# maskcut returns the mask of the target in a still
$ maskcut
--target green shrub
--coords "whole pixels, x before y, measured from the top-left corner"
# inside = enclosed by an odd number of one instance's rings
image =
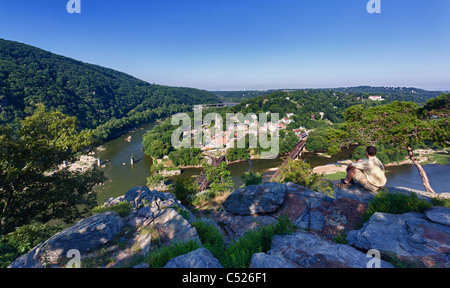
[[[422,213],[426,210],[432,207],[433,205],[425,200],[419,199],[415,193],[411,193],[411,195],[407,195],[402,193],[391,193],[387,191],[382,191],[384,192],[379,193],[375,198],[371,200],[366,211],[362,216],[363,222],[367,222],[374,213],[379,212],[393,214],[402,214],[410,212],[417,212]]]
[[[436,198],[432,198],[431,201],[431,203],[435,206],[450,207],[450,199],[444,199]]]
[[[7,243],[0,242],[0,268],[6,268],[16,259],[20,256],[20,253],[19,253],[12,247],[6,244]]]
[[[240,176],[241,180],[243,181],[245,186],[255,185],[259,185],[262,184],[263,178],[262,174],[257,172],[258,173],[254,173],[250,171],[245,173]]]
[[[224,268],[248,268],[253,254],[263,252],[270,250],[272,239],[275,235],[284,234],[288,234],[294,232],[295,228],[292,222],[288,218],[287,216],[283,215],[276,224],[269,225],[246,233],[237,240],[231,243],[225,250],[224,256],[221,262]]]
[[[198,249],[202,246],[196,240],[191,240],[186,242],[177,242],[167,246],[160,247],[150,252],[145,261],[145,262],[149,264],[150,268],[163,268],[167,263],[170,259],[189,253]]]
[[[329,182],[321,177],[321,175],[312,172],[311,166],[307,163],[301,160],[295,161],[289,160],[287,165],[281,167],[280,177],[285,182],[291,182],[318,192],[324,193],[326,196],[334,197],[333,185]]]
[[[165,181],[166,179],[165,177],[158,173],[154,173],[156,174],[153,174],[147,178],[147,186],[149,187],[153,187],[160,184],[160,183]]]
[[[124,201],[122,201],[117,204],[107,207],[103,206],[103,205],[93,208],[92,211],[93,214],[97,214],[102,213],[108,211],[112,211],[118,213],[121,217],[125,217],[129,215],[131,211],[131,203]]]
[[[209,250],[216,259],[226,268],[244,268],[249,267],[251,259],[254,253],[267,252],[271,246],[272,239],[275,235],[293,233],[296,228],[287,215],[283,215],[276,223],[262,227],[246,233],[241,237],[227,246],[225,246],[223,237],[219,230],[212,224],[202,221],[197,221],[192,224],[196,229],[203,245],[199,244],[197,241],[191,240],[187,242],[180,242],[158,248],[153,251],[147,256],[146,261],[152,268],[161,268],[165,266],[170,259],[183,255],[203,247]]]
[[[16,228],[16,230],[2,237],[0,243],[0,268],[5,268],[21,255],[29,251],[36,246],[62,230],[62,226],[58,225],[50,226],[38,223],[34,223]]]
[[[192,224],[196,229],[200,239],[203,244],[203,246],[211,252],[215,258],[219,260],[223,258],[224,254],[224,239],[221,233],[213,224],[198,220]]]
[[[198,189],[195,186],[194,182],[189,178],[178,177],[176,180],[174,187],[173,192],[177,199],[184,205],[191,205],[195,195],[196,194]]]
[[[189,211],[179,206],[175,205],[176,206],[169,207],[167,208],[172,208],[185,219],[189,221],[191,216]]]

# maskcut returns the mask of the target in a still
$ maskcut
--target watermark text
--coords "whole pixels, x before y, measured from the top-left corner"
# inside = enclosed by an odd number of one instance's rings
[[[66,9],[68,13],[73,14],[73,13],[80,14],[81,12],[81,0],[69,0],[66,6]]]

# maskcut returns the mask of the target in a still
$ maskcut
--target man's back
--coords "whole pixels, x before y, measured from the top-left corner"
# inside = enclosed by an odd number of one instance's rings
[[[369,157],[369,159],[365,159],[361,161],[352,163],[353,167],[362,171],[366,175],[369,182],[373,185],[377,187],[382,187],[386,185],[387,180],[385,176],[384,167],[383,163],[375,156]]]

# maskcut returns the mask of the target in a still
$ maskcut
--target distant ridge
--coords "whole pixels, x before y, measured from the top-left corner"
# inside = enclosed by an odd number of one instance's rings
[[[355,93],[368,94],[365,96],[374,95],[380,95],[390,99],[390,101],[410,101],[418,103],[424,103],[428,100],[436,97],[445,92],[450,91],[450,89],[446,90],[436,90],[434,91],[411,87],[385,87],[381,86],[377,87],[367,86],[357,86],[353,87],[325,88],[311,88],[287,89],[253,90],[220,91],[210,91],[219,97],[224,101],[243,101],[252,98],[264,95],[269,95],[275,92],[282,91],[288,92],[289,91],[306,91],[310,90],[315,91],[330,91],[350,93]]]
[[[218,103],[218,97],[208,91],[190,88],[173,87],[151,84],[121,72],[95,65],[86,63],[52,53],[26,44],[0,39],[0,125],[8,124],[17,127],[20,120],[31,114],[35,108],[35,104],[42,103],[49,109],[56,109],[66,114],[77,117],[82,128],[96,129],[100,138],[104,139],[112,137],[138,125],[179,112],[189,110],[194,104],[213,103]]]

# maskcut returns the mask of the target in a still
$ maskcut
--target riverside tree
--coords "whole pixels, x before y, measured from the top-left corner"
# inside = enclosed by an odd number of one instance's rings
[[[70,222],[87,215],[96,204],[96,194],[91,192],[95,185],[106,180],[102,172],[97,169],[92,169],[85,172],[72,172],[66,168],[59,170],[58,166],[66,160],[75,161],[80,153],[84,152],[95,143],[93,133],[89,131],[78,131],[77,118],[67,116],[59,112],[46,112],[44,105],[38,105],[34,114],[24,120],[18,133],[13,133],[11,128],[5,127],[0,127],[0,235],[4,235],[12,231],[17,227],[36,222],[45,223],[53,219],[60,219],[66,222]]]
[[[345,115],[345,121],[339,129],[331,130],[328,134],[328,139],[330,142],[329,154],[334,154],[339,151],[342,147],[352,144],[371,145],[388,144],[398,148],[406,149],[409,157],[416,167],[422,178],[423,184],[427,192],[435,193],[430,184],[429,180],[425,171],[414,155],[413,147],[417,145],[423,145],[426,143],[432,143],[439,146],[448,147],[449,143],[450,129],[448,122],[450,112],[449,105],[450,94],[443,94],[436,98],[429,100],[424,107],[419,107],[416,103],[410,102],[402,102],[396,101],[389,104],[380,106],[365,108],[361,105],[353,106],[346,110]]]

